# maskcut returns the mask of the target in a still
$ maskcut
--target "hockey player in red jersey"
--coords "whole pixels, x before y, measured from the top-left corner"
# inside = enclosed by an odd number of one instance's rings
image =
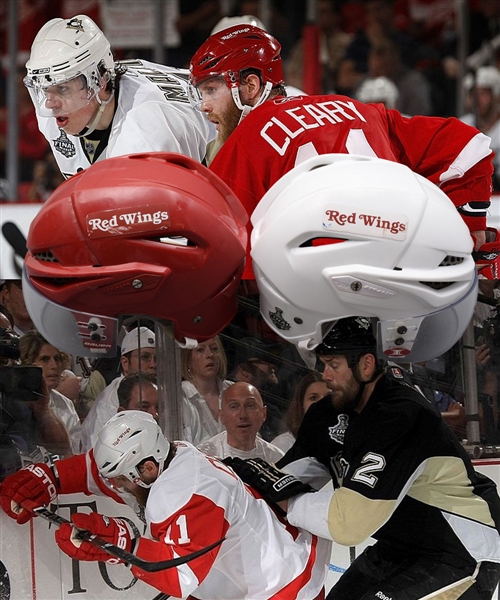
[[[377,157],[402,163],[440,187],[454,204],[468,226],[475,241],[476,261],[483,264],[483,273],[493,278],[497,276],[498,244],[496,231],[487,231],[486,216],[490,202],[493,166],[489,137],[454,118],[419,116],[408,118],[379,104],[364,104],[348,97],[337,95],[285,97],[279,42],[275,38],[258,28],[248,25],[239,25],[210,36],[194,55],[190,64],[192,100],[217,128],[219,137],[224,143],[210,166],[233,190],[250,215],[266,191],[289,170],[312,156],[330,153],[345,153]],[[249,253],[243,278],[254,279]]]
[[[57,461],[52,468],[44,464],[31,465],[5,479],[0,489],[0,500],[3,510],[19,523],[27,522],[32,516],[30,509],[49,504],[58,494],[80,492],[108,495],[119,502],[134,505],[137,498],[145,510],[147,533],[138,539],[127,519],[116,519],[95,513],[89,514],[76,513],[72,518],[75,527],[86,529],[125,550],[132,551],[142,559],[156,562],[187,555],[224,538],[223,542],[213,550],[182,566],[155,572],[148,572],[132,566],[133,575],[173,597],[184,598],[192,594],[199,600],[270,600],[275,599],[324,600],[324,586],[331,550],[331,542],[291,526],[277,516],[265,501],[242,482],[231,469],[217,459],[204,454],[187,442],[169,442],[151,415],[141,411],[124,411],[111,418],[101,431],[93,450],[88,453]],[[76,539],[76,529],[65,523],[55,534],[58,546],[75,560],[110,561],[110,555],[91,543]]]

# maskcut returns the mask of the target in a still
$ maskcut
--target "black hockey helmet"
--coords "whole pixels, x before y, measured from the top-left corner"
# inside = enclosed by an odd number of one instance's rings
[[[347,359],[348,364],[351,368],[356,365],[361,354],[371,353],[377,356],[377,343],[373,333],[372,320],[366,317],[349,317],[338,320],[322,341],[315,349],[315,353],[320,356],[327,355],[345,355]]]

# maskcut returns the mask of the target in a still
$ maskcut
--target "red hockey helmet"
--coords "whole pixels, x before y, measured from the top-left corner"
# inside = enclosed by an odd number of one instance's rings
[[[209,339],[222,330],[235,314],[237,306],[237,291],[243,268],[247,237],[245,226],[247,219],[246,211],[231,191],[215,174],[191,158],[173,153],[145,153],[118,157],[98,162],[59,186],[32,222],[28,236],[23,289],[30,314],[35,324],[56,347],[75,353],[77,348],[79,354],[95,356],[95,352],[114,351],[112,320],[122,315],[143,315],[173,322],[175,339],[182,343]],[[56,339],[59,330],[63,338]]]
[[[260,71],[263,83],[269,82],[273,87],[284,83],[281,55],[280,56],[281,46],[275,38],[261,28],[250,25],[244,25],[240,24],[223,30],[210,36],[192,57],[190,64],[190,81],[192,86],[196,87],[205,80],[221,75],[229,88],[238,87],[240,83],[240,75],[241,71],[252,68]]]

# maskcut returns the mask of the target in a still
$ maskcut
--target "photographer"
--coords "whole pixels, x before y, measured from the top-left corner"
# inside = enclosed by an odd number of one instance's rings
[[[49,395],[40,369],[36,367],[25,367],[18,364],[19,354],[19,338],[12,330],[6,316],[0,312],[0,480],[10,473],[28,464],[41,461],[48,452],[66,456],[71,454],[69,436],[65,425],[49,406]]]

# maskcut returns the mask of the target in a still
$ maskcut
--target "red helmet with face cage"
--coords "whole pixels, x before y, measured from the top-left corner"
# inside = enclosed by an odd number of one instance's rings
[[[210,36],[192,57],[190,64],[190,74],[191,85],[195,87],[207,79],[221,75],[229,88],[238,87],[240,83],[240,72],[251,68],[259,70],[264,83],[270,82],[273,87],[284,83],[281,55],[280,56],[281,46],[275,38],[265,31],[255,26],[241,24],[223,30]]]
[[[86,321],[95,328],[100,318],[124,315],[144,315],[173,322],[175,339],[183,342],[188,338],[200,341],[208,339],[219,332],[234,316],[237,306],[237,291],[244,264],[247,236],[245,226],[247,219],[246,211],[231,191],[215,174],[191,158],[173,153],[146,153],[113,158],[98,162],[59,186],[33,221],[28,235],[24,277],[30,313],[37,327],[42,325],[46,310],[42,299],[49,301],[51,306],[85,313],[95,318]],[[43,328],[48,336],[55,335],[47,324]],[[59,339],[57,347],[66,349]]]

